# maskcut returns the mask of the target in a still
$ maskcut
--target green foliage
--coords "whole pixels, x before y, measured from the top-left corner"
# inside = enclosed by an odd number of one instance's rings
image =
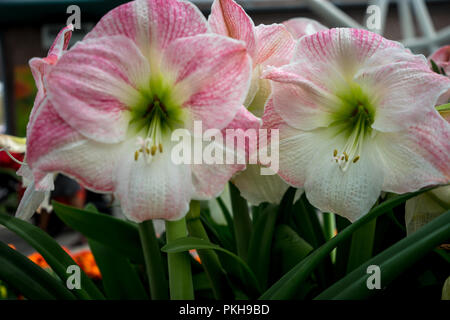
[[[289,188],[279,205],[264,204],[250,208],[235,187],[231,185],[232,212],[218,199],[227,224],[220,224],[211,218],[208,207],[203,207],[195,216],[187,216],[188,236],[176,239],[166,244],[164,235],[156,239],[151,221],[139,225],[100,213],[90,204],[83,210],[56,203],[53,204],[55,212],[64,223],[83,234],[87,239],[102,275],[102,281],[95,284],[82,272],[82,289],[71,291],[66,288],[67,267],[75,263],[54,240],[34,225],[0,213],[0,223],[19,235],[42,254],[55,273],[48,273],[19,253],[0,242],[0,298],[13,297],[20,293],[28,299],[162,299],[168,298],[167,267],[167,255],[196,250],[202,263],[190,258],[194,295],[198,299],[367,299],[381,292],[386,296],[402,293],[407,285],[409,295],[441,297],[444,282],[447,278],[450,259],[448,252],[437,246],[450,240],[450,212],[445,213],[406,238],[403,219],[405,201],[430,189],[425,189],[414,193],[390,196],[353,224],[336,215],[337,236],[332,237],[333,231],[327,219],[310,204],[304,194],[294,201],[297,189]],[[382,270],[382,290],[369,290],[366,285],[368,265],[378,265]],[[336,257],[332,260],[329,256],[334,249]]]

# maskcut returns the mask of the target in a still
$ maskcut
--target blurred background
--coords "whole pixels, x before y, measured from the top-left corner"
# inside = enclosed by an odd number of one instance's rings
[[[23,137],[26,133],[26,127],[37,89],[27,62],[33,57],[45,57],[47,52],[59,30],[67,24],[74,11],[68,9],[72,4],[80,8],[80,29],[75,29],[70,45],[81,39],[107,11],[127,1],[119,0],[0,0],[0,132]],[[314,19],[329,27],[344,26],[362,28],[367,28],[367,18],[374,12],[368,10],[369,6],[376,6],[380,21],[380,27],[373,31],[381,34],[387,38],[400,41],[417,53],[428,55],[440,46],[450,43],[450,0],[374,0],[370,1],[356,0],[245,0],[239,2],[253,19],[256,25],[262,24],[280,23],[293,17],[306,17]],[[112,197],[95,194],[83,189],[74,181],[59,174],[51,198],[80,208],[89,202],[94,203],[100,211],[108,214],[121,215]],[[0,207],[8,213],[13,215],[24,190],[15,172],[20,166],[8,157],[4,152],[0,152]],[[58,239],[64,246],[75,247],[83,243],[83,239],[77,234],[66,229],[56,216],[42,209],[39,215],[35,215],[33,222]],[[0,228],[0,240],[14,244],[18,250],[26,252],[32,250],[5,229]],[[191,0],[201,9],[205,16],[209,15],[212,0]],[[18,154],[16,159],[21,160],[23,155]]]

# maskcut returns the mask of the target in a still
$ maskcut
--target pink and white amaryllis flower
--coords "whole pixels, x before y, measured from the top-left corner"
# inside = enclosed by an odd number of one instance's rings
[[[450,45],[448,45],[440,48],[433,53],[429,58],[429,60],[433,60],[439,68],[442,68],[447,76],[450,76]]]
[[[203,165],[175,164],[171,157],[171,150],[175,143],[171,139],[171,131],[180,128],[192,129],[195,121],[202,121],[203,129],[215,128],[220,130],[236,121],[245,129],[246,121],[254,121],[241,107],[250,83],[251,63],[243,42],[208,33],[207,21],[196,7],[187,1],[167,0],[143,0],[128,3],[116,8],[103,17],[90,33],[63,56],[50,71],[45,82],[48,97],[40,108],[32,125],[28,128],[27,159],[37,183],[49,172],[61,172],[74,178],[87,188],[98,192],[113,193],[119,198],[123,211],[128,218],[138,222],[155,218],[176,220],[186,214],[191,199],[200,199],[217,195],[234,172],[244,168],[234,165]]]
[[[235,39],[245,41],[248,53],[251,57],[253,62],[253,69],[251,85],[244,103],[248,110],[260,118],[263,113],[265,104],[270,94],[270,86],[268,81],[261,78],[261,72],[265,66],[281,66],[289,62],[292,55],[295,44],[294,39],[284,25],[278,24],[264,25],[262,24],[255,27],[254,23],[241,6],[237,4],[234,0],[215,0],[212,5],[211,12],[208,20],[211,30],[215,33],[230,37]]]
[[[295,39],[299,39],[304,36],[311,35],[317,32],[329,29],[317,21],[307,18],[298,18],[293,18],[283,22],[283,24],[292,35]]]
[[[33,108],[30,115],[27,131],[32,127],[41,108],[44,104],[47,95],[47,91],[44,83],[49,72],[57,63],[60,58],[67,50],[73,29],[73,25],[68,25],[59,32],[48,52],[47,57],[43,58],[32,58],[29,63],[37,88],[37,92]],[[54,187],[53,182],[54,178],[54,174],[50,173],[41,177],[38,183],[39,187],[37,189],[32,173],[26,161],[17,172],[23,179],[23,184],[27,186],[26,190],[20,202],[16,212],[16,216],[27,221],[42,204],[48,209],[50,208],[49,201],[50,192]]]
[[[279,68],[271,68],[262,75],[266,78],[272,80],[273,106],[280,120],[277,126],[280,131],[280,175],[293,186],[303,187],[310,202],[321,210],[337,213],[354,221],[369,211],[382,191],[401,193],[409,192],[428,185],[447,183],[450,179],[450,126],[434,108],[440,96],[450,88],[450,80],[431,71],[425,58],[420,55],[413,55],[400,44],[364,30],[348,29],[332,29],[301,38],[290,64]]]

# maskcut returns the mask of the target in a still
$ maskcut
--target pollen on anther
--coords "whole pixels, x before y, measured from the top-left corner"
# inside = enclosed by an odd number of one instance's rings
[[[343,153],[345,157],[345,161],[348,162],[349,158],[348,154],[345,152],[343,152]]]
[[[156,153],[157,149],[156,145],[153,145],[151,148],[151,154],[153,157]]]
[[[360,156],[356,156],[353,160],[353,163],[356,163],[360,158]]]
[[[336,157],[338,152],[339,151],[335,149],[333,153],[333,156]]]
[[[135,161],[137,161],[139,157],[139,152],[140,151],[136,150],[134,156]]]
[[[163,145],[161,144],[159,144],[159,150],[161,154],[163,151]]]

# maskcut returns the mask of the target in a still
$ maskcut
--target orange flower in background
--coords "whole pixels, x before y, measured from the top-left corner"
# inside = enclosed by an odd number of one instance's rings
[[[48,268],[49,266],[45,260],[42,256],[42,255],[37,252],[34,253],[28,256],[29,259],[42,268]]]
[[[65,247],[62,247],[72,258],[80,267],[87,275],[89,277],[93,279],[101,279],[101,274],[93,255],[91,251],[87,249],[73,254]],[[42,268],[48,268],[50,267],[42,256],[42,255],[36,252],[28,256],[28,258]],[[13,245],[10,246],[15,249]]]
[[[89,250],[84,250],[72,256],[75,261],[88,276],[89,277],[93,279],[101,279],[101,274],[93,255],[91,251]]]

